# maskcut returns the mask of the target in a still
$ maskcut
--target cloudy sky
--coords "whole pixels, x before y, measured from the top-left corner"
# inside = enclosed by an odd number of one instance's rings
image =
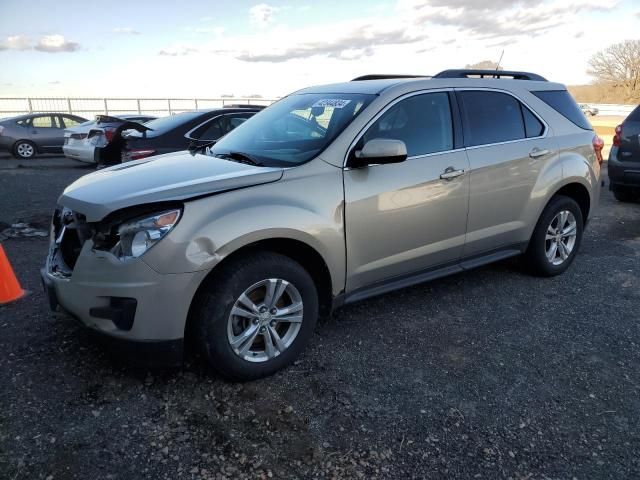
[[[497,60],[504,49],[503,67],[537,72],[553,80],[569,84],[588,83],[587,60],[595,52],[615,42],[640,37],[640,3],[636,0],[347,0],[308,0],[248,1],[184,0],[171,2],[147,0],[98,2],[67,0],[0,0],[0,96],[73,96],[216,97],[223,94],[279,96],[308,85],[343,81],[365,73],[398,73],[431,74],[483,60]]]

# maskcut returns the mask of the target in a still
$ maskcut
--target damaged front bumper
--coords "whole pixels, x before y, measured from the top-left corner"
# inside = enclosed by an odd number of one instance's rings
[[[92,238],[78,239],[77,230],[72,223],[61,228],[59,221],[57,231],[52,234],[52,240],[45,267],[41,271],[42,282],[48,297],[50,306],[54,311],[60,306],[92,331],[97,333],[120,351],[131,353],[134,360],[141,360],[146,364],[174,365],[181,362],[185,328],[190,304],[199,285],[206,275],[205,271],[179,274],[162,274],[155,271],[140,258],[122,261],[109,252],[94,249]],[[54,230],[57,223],[54,217]]]

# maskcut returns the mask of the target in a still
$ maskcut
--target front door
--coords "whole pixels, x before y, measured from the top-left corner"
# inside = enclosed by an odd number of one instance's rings
[[[56,152],[61,149],[64,139],[64,130],[58,117],[51,115],[44,115],[31,118],[29,124],[30,138],[38,145],[40,150],[44,152]]]
[[[345,170],[344,175],[348,291],[406,274],[417,273],[426,269],[458,260],[461,256],[465,240],[469,191],[468,162],[464,150],[455,148],[452,110],[448,91],[414,94],[395,102],[367,129],[353,149],[358,150],[369,140],[376,138],[388,138],[401,140],[406,144],[408,157],[403,163],[370,166]]]

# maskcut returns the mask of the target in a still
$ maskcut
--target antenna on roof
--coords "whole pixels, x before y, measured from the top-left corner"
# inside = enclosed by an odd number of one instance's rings
[[[499,71],[500,67],[500,65],[502,61],[504,54],[504,49],[503,49],[500,57],[499,60],[496,65],[496,71]]]

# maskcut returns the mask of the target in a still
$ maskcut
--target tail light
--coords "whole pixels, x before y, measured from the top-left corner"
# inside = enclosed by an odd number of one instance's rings
[[[615,127],[615,133],[613,139],[613,146],[619,147],[621,143],[621,142],[622,125],[619,125]]]
[[[127,152],[127,157],[131,160],[136,160],[145,158],[154,154],[156,151],[152,149],[133,149]]]
[[[104,128],[104,135],[106,139],[107,143],[110,143],[113,139],[115,132],[116,129],[114,128]]]
[[[603,157],[602,153],[604,146],[604,141],[597,135],[596,134],[593,138],[592,143],[595,154],[599,164],[603,164]]]

